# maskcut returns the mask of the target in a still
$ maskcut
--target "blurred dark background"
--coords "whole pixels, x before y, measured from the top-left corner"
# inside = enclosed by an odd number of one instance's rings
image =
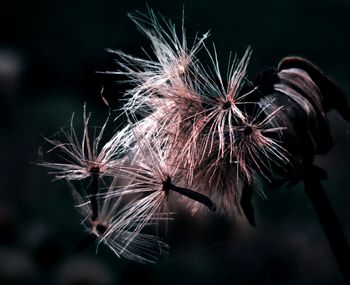
[[[256,197],[254,201],[257,211],[257,228],[252,228],[241,218],[231,221],[208,214],[201,217],[191,217],[189,213],[180,213],[170,225],[167,240],[171,247],[170,255],[154,265],[140,265],[116,258],[102,245],[97,252],[93,246],[79,253],[74,252],[74,246],[85,235],[68,189],[64,183],[52,183],[47,171],[35,165],[40,157],[40,149],[44,141],[42,135],[51,136],[62,126],[66,127],[73,112],[81,114],[84,101],[93,113],[96,124],[102,123],[107,114],[107,109],[100,98],[100,90],[104,85],[106,97],[117,102],[125,86],[116,83],[117,78],[95,72],[115,69],[113,55],[106,53],[105,48],[119,49],[132,54],[142,54],[141,47],[149,50],[149,43],[127,17],[127,12],[146,11],[146,1],[39,0],[33,1],[2,0],[0,4],[0,158],[0,284],[135,284],[309,284],[342,284],[342,280],[326,239],[301,184],[291,188],[265,189],[267,200]],[[350,2],[346,0],[293,1],[289,0],[221,1],[159,1],[148,1],[149,6],[180,25],[183,6],[185,10],[185,23],[188,36],[193,38],[197,30],[201,34],[210,29],[212,35],[207,42],[215,41],[221,63],[226,63],[230,49],[241,56],[248,44],[252,46],[253,54],[249,70],[249,76],[269,66],[275,66],[283,56],[299,55],[310,59],[330,76],[349,94],[350,39],[348,29],[350,25]],[[332,111],[329,117],[335,144],[333,150],[325,156],[317,158],[318,165],[326,169],[329,177],[323,184],[344,228],[346,235],[350,238],[350,213],[349,209],[350,126]]]

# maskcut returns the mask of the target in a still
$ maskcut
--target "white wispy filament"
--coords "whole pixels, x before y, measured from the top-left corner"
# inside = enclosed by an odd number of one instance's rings
[[[180,31],[170,22],[156,16],[153,12],[149,11],[149,17],[139,14],[129,16],[139,29],[150,41],[154,55],[141,58],[116,50],[108,50],[116,55],[118,70],[107,73],[121,75],[132,85],[125,93],[125,104],[123,109],[127,124],[100,147],[109,117],[96,136],[90,137],[89,117],[84,106],[82,139],[78,138],[72,119],[69,131],[61,130],[62,139],[46,139],[52,146],[48,152],[59,152],[60,162],[41,162],[43,166],[51,168],[56,179],[77,180],[91,179],[86,193],[73,189],[74,198],[88,232],[96,237],[99,243],[104,243],[118,256],[141,262],[154,262],[168,248],[155,234],[161,221],[166,222],[174,216],[168,204],[173,200],[189,206],[194,214],[201,204],[214,211],[217,207],[221,214],[231,216],[240,211],[240,200],[246,185],[252,186],[256,175],[260,175],[268,182],[275,167],[282,167],[289,162],[289,155],[280,142],[285,127],[274,120],[283,110],[283,106],[256,100],[250,103],[250,98],[259,92],[259,86],[253,86],[247,79],[247,69],[252,52],[248,47],[240,60],[237,56],[229,60],[226,79],[220,68],[216,49],[210,50],[205,43],[210,33],[195,37],[191,44],[187,42],[184,22]],[[200,50],[206,55],[209,66],[200,62],[198,56]],[[105,192],[100,188],[100,180],[103,181]]]
[[[91,176],[91,170],[97,167],[100,176],[113,176],[120,163],[120,159],[126,150],[127,146],[127,142],[124,142],[127,129],[124,129],[118,132],[106,143],[100,148],[100,142],[103,137],[105,129],[109,119],[108,117],[97,136],[92,139],[89,134],[90,132],[89,126],[90,114],[86,116],[86,108],[84,105],[83,122],[83,133],[81,141],[78,137],[73,124],[74,115],[72,117],[70,127],[68,131],[61,129],[61,133],[62,139],[46,139],[52,146],[48,153],[55,151],[59,152],[62,162],[52,162],[46,161],[39,164],[41,165],[56,170],[50,173],[55,176],[55,179],[77,180],[81,180]]]
[[[76,206],[82,216],[82,222],[87,231],[96,237],[98,244],[102,243],[108,246],[118,257],[122,257],[142,263],[149,262],[155,262],[163,254],[167,252],[168,246],[154,235],[142,233],[141,230],[146,226],[152,226],[157,220],[162,219],[161,215],[149,217],[144,217],[142,212],[130,212],[130,205],[123,205],[123,197],[110,197],[110,192],[115,190],[116,184],[116,180],[114,180],[109,188],[108,193],[98,193],[98,205],[97,218],[92,219],[91,201],[88,195],[82,195],[77,191],[73,189],[73,195],[75,199]]]

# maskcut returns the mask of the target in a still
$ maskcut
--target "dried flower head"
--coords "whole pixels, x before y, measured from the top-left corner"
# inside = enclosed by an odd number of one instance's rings
[[[266,110],[260,108],[257,101],[249,102],[248,98],[257,90],[258,86],[252,86],[246,78],[246,73],[251,53],[249,47],[241,59],[235,58],[229,61],[226,81],[221,72],[215,47],[212,54],[206,46],[203,38],[194,44],[192,49],[188,49],[185,37],[184,27],[182,27],[182,40],[178,38],[175,27],[172,23],[164,21],[160,23],[151,11],[149,17],[131,17],[143,33],[151,40],[156,60],[154,61],[133,57],[117,51],[120,70],[116,73],[126,75],[135,86],[127,92],[131,97],[124,109],[134,123],[134,130],[164,153],[167,167],[170,165],[183,175],[182,181],[206,195],[213,197],[224,197],[219,204],[225,204],[222,212],[231,214],[233,208],[237,207],[240,195],[241,185],[247,182],[252,183],[253,173],[257,172],[268,178],[272,170],[269,164],[271,161],[282,166],[287,160],[286,152],[275,137],[267,134],[280,131],[284,127],[272,127],[270,123],[276,111],[264,117]],[[202,48],[206,50],[212,69],[205,68],[195,56],[195,52]],[[252,105],[261,112],[250,114],[246,112],[246,104]],[[134,114],[142,115],[140,120]]]
[[[109,118],[95,137],[90,136],[89,120],[84,107],[82,140],[78,139],[72,120],[70,130],[60,132],[64,139],[47,139],[52,146],[49,151],[61,151],[61,162],[44,162],[40,164],[53,169],[56,179],[79,180],[90,178],[87,191],[72,190],[77,206],[83,217],[83,223],[89,232],[112,249],[117,255],[141,262],[154,262],[167,247],[152,231],[157,232],[160,222],[166,222],[173,217],[169,204],[174,200],[189,206],[193,213],[202,205],[229,216],[243,212],[250,223],[254,224],[254,213],[251,201],[256,181],[260,178],[272,185],[275,181],[301,177],[303,169],[297,167],[311,164],[315,153],[320,153],[330,150],[331,139],[325,113],[329,98],[324,95],[318,87],[317,79],[338,96],[337,108],[346,115],[347,110],[340,107],[345,99],[326,77],[309,62],[293,58],[281,62],[279,69],[265,70],[250,82],[247,78],[247,71],[252,52],[249,47],[240,59],[236,57],[228,60],[226,79],[220,67],[215,47],[210,51],[205,43],[208,33],[194,39],[192,44],[188,44],[184,26],[178,31],[173,23],[157,17],[151,10],[147,16],[139,14],[129,16],[150,41],[154,55],[141,58],[118,51],[110,51],[116,54],[119,70],[108,72],[124,76],[132,86],[125,94],[124,114],[129,125],[117,132],[103,146],[99,147]],[[197,52],[203,49],[210,66],[200,63]],[[106,192],[101,191],[100,184],[103,180]]]

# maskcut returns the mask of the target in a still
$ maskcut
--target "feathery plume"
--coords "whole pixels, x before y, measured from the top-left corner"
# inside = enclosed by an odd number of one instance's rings
[[[155,214],[157,216],[161,213],[167,213],[172,214],[169,210],[169,196],[171,192],[175,192],[207,207],[211,210],[215,210],[216,206],[209,198],[198,192],[178,186],[183,182],[183,178],[179,175],[179,171],[176,166],[171,164],[167,159],[168,155],[166,150],[161,148],[157,145],[153,145],[146,139],[138,137],[138,146],[140,149],[137,156],[129,166],[125,164],[119,168],[118,178],[127,180],[128,183],[110,194],[111,197],[115,196],[136,195],[140,195],[139,199],[130,205],[130,212],[139,214],[142,213],[142,216],[152,218]],[[147,218],[143,220],[147,222]]]
[[[153,111],[158,106],[148,97],[165,97],[172,96],[175,90],[181,93],[188,90],[187,84],[192,81],[187,78],[191,72],[196,73],[195,65],[196,59],[195,55],[203,46],[203,42],[210,34],[206,33],[201,37],[196,36],[191,47],[188,46],[184,26],[182,26],[182,31],[181,39],[178,37],[176,28],[174,24],[162,18],[158,20],[155,14],[150,10],[148,17],[138,14],[129,16],[141,31],[148,37],[152,44],[153,52],[158,60],[145,59],[139,58],[123,53],[122,51],[108,50],[117,55],[117,62],[120,68],[120,71],[107,72],[110,73],[124,75],[129,79],[126,80],[130,82],[135,86],[125,94],[130,97],[125,106],[125,110],[134,114],[142,108],[142,112],[149,108]]]
[[[122,257],[142,263],[149,262],[154,262],[163,254],[167,252],[168,246],[154,235],[148,233],[146,234],[141,232],[144,228],[152,226],[158,219],[162,219],[162,215],[147,217],[147,222],[141,213],[134,213],[130,212],[129,206],[124,204],[123,197],[110,197],[110,193],[117,187],[117,182],[114,178],[106,193],[99,191],[96,196],[96,213],[91,199],[91,195],[81,195],[78,191],[73,188],[73,196],[75,200],[76,206],[82,216],[82,223],[88,232],[94,236],[99,244],[102,243],[108,246],[118,257]]]
[[[38,164],[55,170],[49,173],[54,175],[57,180],[63,179],[72,180],[81,180],[92,176],[92,174],[97,172],[99,177],[108,176],[114,176],[117,169],[121,162],[123,156],[127,151],[129,143],[125,141],[127,128],[125,128],[116,133],[101,149],[100,142],[103,137],[106,126],[109,120],[109,115],[96,138],[90,138],[90,126],[89,128],[90,114],[86,115],[86,107],[84,104],[83,121],[83,133],[81,141],[78,137],[73,122],[74,116],[72,116],[70,127],[68,131],[61,129],[62,140],[58,139],[45,139],[53,146],[47,153],[55,151],[59,151],[62,162],[42,162]]]
[[[282,126],[275,126],[271,123],[275,120],[278,113],[283,111],[283,106],[279,106],[271,111],[269,107],[271,103],[266,103],[264,107],[259,107],[257,112],[251,116],[246,115],[246,118],[238,128],[237,126],[237,134],[235,141],[237,151],[236,154],[237,163],[241,172],[247,180],[248,182],[252,182],[254,171],[261,175],[265,180],[270,181],[275,165],[282,169],[289,163],[289,154],[278,139],[282,137],[282,132],[287,128]]]

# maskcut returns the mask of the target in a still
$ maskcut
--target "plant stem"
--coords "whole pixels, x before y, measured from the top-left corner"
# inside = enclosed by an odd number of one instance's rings
[[[208,207],[211,211],[215,211],[216,210],[216,206],[214,202],[208,197],[198,192],[185,188],[178,187],[171,183],[171,179],[168,177],[166,181],[163,182],[164,190],[167,191],[171,190],[189,198],[202,204]]]
[[[333,208],[328,199],[320,181],[311,171],[311,174],[306,176],[304,179],[304,183],[305,191],[309,196],[329,243],[338,264],[340,270],[345,280],[346,284],[350,284],[350,252],[349,245],[347,241],[338,219]]]
[[[95,167],[93,169],[92,167],[90,171],[91,175],[91,180],[90,195],[90,199],[92,214],[91,218],[94,222],[97,219],[98,215],[98,211],[97,194],[99,190],[99,168]]]

